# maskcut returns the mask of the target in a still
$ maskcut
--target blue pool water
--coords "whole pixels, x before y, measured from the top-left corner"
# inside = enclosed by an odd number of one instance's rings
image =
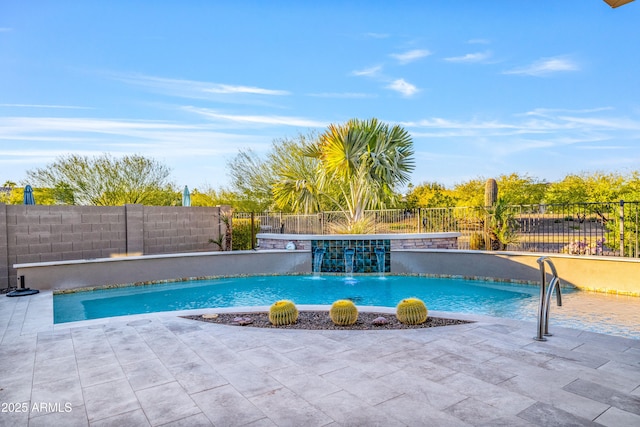
[[[400,300],[407,297],[417,297],[422,299],[430,310],[478,314],[535,321],[539,294],[538,286],[446,278],[436,278],[416,276],[372,276],[347,277],[341,276],[262,276],[214,279],[128,287],[54,295],[54,322],[59,323],[125,315],[165,311],[242,306],[267,306],[280,299],[291,299],[297,304],[324,304],[329,305],[338,299],[351,299],[358,305],[395,307]],[[627,320],[623,319],[622,323],[605,319],[604,323],[596,315],[574,310],[578,306],[583,307],[584,303],[571,302],[582,300],[590,295],[571,288],[563,288],[564,306],[559,308],[553,307],[551,325],[555,324],[640,338],[640,333],[634,329],[628,332]],[[602,301],[592,302],[594,309],[603,309]],[[555,313],[568,307],[569,311],[564,316]],[[629,297],[632,303],[640,303],[640,298]],[[640,304],[635,307],[640,313]]]

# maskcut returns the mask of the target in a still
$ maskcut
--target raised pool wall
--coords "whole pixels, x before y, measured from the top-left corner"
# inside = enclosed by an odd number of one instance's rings
[[[25,275],[25,286],[44,291],[48,289],[60,290],[99,286],[219,276],[270,274],[311,273],[311,254],[310,250],[271,250],[153,255],[21,264],[15,266],[19,275]],[[562,282],[586,290],[640,296],[640,259],[539,253],[478,251],[446,249],[397,249],[390,252],[390,274],[417,274],[525,281],[539,283],[540,275],[537,259],[542,256],[549,256],[557,268]]]
[[[95,287],[187,279],[193,279],[220,276],[273,274],[307,273],[311,271],[311,263],[310,254],[305,252],[273,251],[266,252],[246,251],[214,252],[137,256],[56,262],[51,262],[16,265],[19,275],[23,275],[26,287],[41,290],[67,290],[79,288]]]
[[[541,277],[537,260],[543,256],[548,256],[555,265],[562,284],[568,284],[584,290],[631,295],[640,297],[640,259],[597,256],[583,256],[543,253],[478,251],[464,250],[438,251],[430,250],[400,250],[392,253],[391,264],[391,271],[396,274],[421,274],[468,277],[473,278],[493,278],[503,280],[520,280],[540,283]]]

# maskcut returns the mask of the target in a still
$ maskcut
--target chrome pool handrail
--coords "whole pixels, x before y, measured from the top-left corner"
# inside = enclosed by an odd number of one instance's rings
[[[556,293],[557,301],[557,306],[562,306],[562,302],[560,284],[560,280],[554,264],[548,256],[543,256],[537,259],[541,273],[540,298],[538,314],[537,336],[533,338],[538,341],[546,341],[545,336],[551,336],[548,329],[550,302],[551,295],[555,289]],[[552,274],[552,278],[547,288],[546,279],[545,263],[548,264]]]

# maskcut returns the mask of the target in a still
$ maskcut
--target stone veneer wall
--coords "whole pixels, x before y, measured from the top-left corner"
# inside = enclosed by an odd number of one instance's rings
[[[449,237],[447,238],[427,238],[405,239],[391,240],[391,250],[412,249],[458,249],[457,244],[457,237]]]
[[[288,240],[276,239],[260,238],[258,243],[259,243],[258,250],[282,249],[286,249],[286,245],[290,242],[292,242],[295,244],[296,250],[307,251],[311,251],[312,241],[310,240],[298,240],[294,239]]]
[[[0,289],[16,287],[16,271],[13,264],[99,258],[123,255],[158,254],[201,251],[217,251],[217,247],[209,242],[225,232],[225,226],[220,220],[220,214],[226,207],[166,207],[135,205],[112,207],[78,206],[8,205],[0,204]]]
[[[457,249],[457,237],[447,237],[443,238],[413,238],[391,239],[391,250],[410,249]],[[289,240],[281,239],[259,238],[259,250],[273,249],[286,249],[285,247],[289,242],[293,242],[298,250],[311,251],[311,240],[299,240],[293,239]]]

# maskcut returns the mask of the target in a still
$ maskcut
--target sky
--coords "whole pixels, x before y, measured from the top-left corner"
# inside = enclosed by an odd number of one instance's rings
[[[612,9],[603,0],[553,0],[363,1],[284,1],[142,0],[78,1],[4,0],[0,2],[0,184],[8,180],[26,185],[26,171],[42,168],[68,154],[95,156],[107,153],[117,156],[136,154],[155,159],[171,168],[171,182],[191,188],[217,188],[230,186],[227,163],[242,149],[264,156],[275,140],[324,131],[329,124],[374,117],[392,125],[402,125],[413,137],[416,164],[411,183],[438,182],[449,187],[469,180],[515,173],[553,182],[575,172],[628,172],[640,170],[640,1]]]

